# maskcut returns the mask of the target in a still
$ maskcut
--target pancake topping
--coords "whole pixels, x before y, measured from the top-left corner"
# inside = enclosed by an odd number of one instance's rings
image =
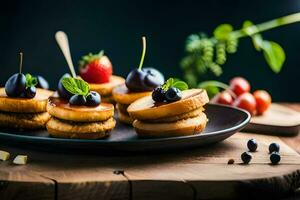
[[[146,51],[146,38],[142,36],[143,45],[143,49],[141,58],[140,63],[138,68],[132,70],[127,76],[125,83],[128,89],[133,92],[138,92],[151,91],[158,86],[164,83],[164,78],[162,74],[157,70],[153,68],[143,68],[142,70],[145,55]]]
[[[5,85],[5,91],[7,96],[10,97],[32,98],[34,98],[36,94],[36,86],[38,82],[36,77],[31,76],[33,75],[28,74],[24,75],[22,72],[23,55],[24,54],[20,53],[20,58],[19,73],[16,73],[10,77],[7,81]]]
[[[172,79],[174,78],[169,78],[163,85],[154,89],[152,93],[152,97],[153,101],[154,101],[159,104],[159,103],[166,102],[174,102],[179,100],[182,99],[182,95],[181,91],[186,90],[188,89],[188,85],[183,81]]]

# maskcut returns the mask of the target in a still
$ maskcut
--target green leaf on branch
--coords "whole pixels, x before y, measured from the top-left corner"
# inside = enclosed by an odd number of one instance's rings
[[[198,88],[201,88],[206,90],[208,94],[208,95],[210,98],[214,96],[218,93],[220,92],[220,88],[225,90],[229,88],[230,87],[226,84],[218,81],[210,80],[209,81],[205,81],[200,83],[198,86]]]
[[[257,27],[255,26],[254,25],[251,21],[248,20],[243,23],[243,29],[245,33],[251,37],[253,44],[256,50],[259,51],[261,50],[263,43],[263,39],[261,35],[262,34],[253,34],[253,32],[257,30]],[[248,27],[254,27],[250,29]]]
[[[260,51],[262,47],[263,43],[263,39],[261,35],[260,34],[256,34],[252,36],[251,36],[253,43],[254,46],[257,51]]]
[[[221,40],[226,40],[228,39],[230,34],[233,30],[233,27],[229,24],[223,24],[219,25],[214,31],[213,34],[216,39]]]
[[[263,45],[261,47],[263,51],[265,59],[272,70],[273,72],[278,73],[280,72],[284,63],[286,58],[285,53],[283,49],[278,43],[271,41],[264,40],[263,43]]]

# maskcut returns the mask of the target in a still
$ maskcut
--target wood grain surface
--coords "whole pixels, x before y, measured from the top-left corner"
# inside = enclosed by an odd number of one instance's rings
[[[297,135],[289,137],[280,137],[280,139],[281,139],[292,148],[295,150],[300,154],[300,134]],[[300,103],[293,103],[295,104],[289,103],[282,103],[282,105],[286,106],[296,111],[300,112]]]
[[[296,135],[299,133],[300,127],[300,112],[299,112],[292,107],[289,108],[289,107],[281,105],[276,103],[272,103],[270,107],[263,115],[257,116],[252,117],[251,121],[250,122],[244,130],[246,131],[260,133],[264,134],[266,133],[285,136]]]
[[[171,153],[124,156],[102,156],[94,154],[74,154],[74,152],[56,153],[41,152],[15,148],[8,145],[0,147],[0,149],[12,152],[12,157],[9,161],[0,161],[0,199],[134,199],[198,199],[229,198],[253,198],[265,196],[270,197],[283,197],[300,187],[300,156],[296,151],[300,152],[300,136],[286,138],[246,133],[238,133],[223,142],[207,147]],[[257,152],[253,152],[253,159],[249,165],[241,164],[240,154],[247,150],[246,144],[249,138],[256,138],[259,145]],[[282,160],[279,165],[270,165],[268,146],[272,142],[280,143]],[[17,166],[11,163],[16,154],[27,154],[29,158],[28,164],[23,166]],[[235,159],[235,164],[227,165],[228,159]]]

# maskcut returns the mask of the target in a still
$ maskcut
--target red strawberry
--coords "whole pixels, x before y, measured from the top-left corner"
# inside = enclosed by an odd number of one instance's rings
[[[82,57],[82,59],[79,63],[80,67],[80,76],[86,81],[90,83],[108,83],[112,74],[112,65],[110,61],[107,56],[104,55],[103,51],[102,51],[98,54],[91,54],[91,53],[87,55]]]

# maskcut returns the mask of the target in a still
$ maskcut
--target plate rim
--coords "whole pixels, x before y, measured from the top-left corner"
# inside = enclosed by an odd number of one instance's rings
[[[131,144],[149,142],[160,142],[178,140],[182,140],[194,138],[205,137],[209,137],[220,134],[220,135],[232,132],[232,131],[239,130],[244,127],[249,123],[251,118],[251,114],[247,111],[243,109],[238,108],[227,105],[216,104],[208,103],[207,105],[211,106],[224,107],[228,109],[236,110],[245,114],[246,118],[239,124],[226,129],[224,129],[207,133],[203,134],[199,134],[184,136],[171,137],[161,138],[142,138],[137,140],[117,141],[100,140],[82,139],[57,138],[48,137],[32,136],[17,134],[13,134],[5,132],[0,131],[0,136],[2,136],[11,139],[15,139],[19,141],[23,139],[27,141],[30,140],[35,142],[37,141],[46,142],[44,141],[51,142],[57,142],[64,143],[68,142],[71,144],[87,143],[102,144],[121,144],[125,142]]]

